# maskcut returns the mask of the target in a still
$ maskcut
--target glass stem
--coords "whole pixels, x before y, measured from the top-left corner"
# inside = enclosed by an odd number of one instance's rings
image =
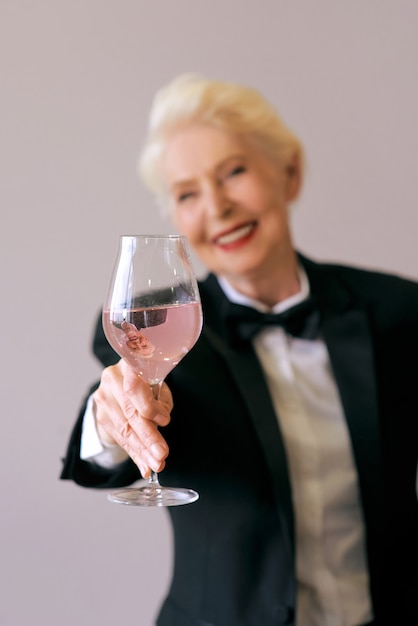
[[[149,485],[153,487],[159,487],[160,485],[158,477],[158,474],[152,470],[151,469],[151,473],[148,482]]]
[[[160,485],[158,477],[158,473],[152,470],[151,471],[150,477],[148,483],[148,484],[153,487],[158,488]],[[151,388],[153,393],[154,398],[158,400],[161,387],[163,382],[162,379],[159,383],[151,384]]]

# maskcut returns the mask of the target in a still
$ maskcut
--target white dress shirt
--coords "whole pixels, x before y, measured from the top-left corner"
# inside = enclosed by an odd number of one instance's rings
[[[372,620],[372,614],[365,546],[365,531],[359,496],[358,481],[348,431],[325,344],[320,338],[314,341],[289,337],[281,328],[268,326],[255,337],[253,344],[265,374],[284,441],[288,459],[295,516],[297,599],[297,626],[358,626]],[[100,442],[95,428],[92,407],[85,414],[81,453],[82,457],[110,468],[126,458],[126,454],[117,446],[105,446]],[[271,310],[278,313],[304,300],[309,294],[309,286],[306,274],[300,269],[301,291],[278,304]],[[237,292],[225,279],[219,278],[221,286],[231,301],[261,310],[269,310],[261,303],[250,299]]]

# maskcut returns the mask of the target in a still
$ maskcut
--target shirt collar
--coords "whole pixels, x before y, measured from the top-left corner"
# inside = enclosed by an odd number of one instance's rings
[[[218,276],[217,278],[219,283],[227,298],[232,302],[253,308],[263,312],[268,311],[276,313],[280,313],[298,304],[308,298],[310,294],[310,287],[308,278],[305,271],[300,264],[298,267],[298,273],[300,285],[300,291],[297,293],[277,303],[271,308],[259,301],[248,297],[237,291],[224,276]]]

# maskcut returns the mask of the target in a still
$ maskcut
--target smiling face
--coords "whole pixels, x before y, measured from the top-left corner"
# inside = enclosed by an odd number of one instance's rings
[[[299,187],[299,178],[293,163],[293,169],[272,162],[252,140],[232,135],[215,127],[202,124],[192,124],[174,131],[167,142],[162,165],[162,171],[168,190],[174,220],[180,232],[186,236],[196,253],[209,270],[216,274],[225,276],[237,289],[254,297],[267,300],[267,295],[262,298],[265,288],[272,291],[272,283],[277,285],[276,293],[272,298],[273,303],[293,292],[296,273],[296,262],[288,222],[288,203],[296,197]]]

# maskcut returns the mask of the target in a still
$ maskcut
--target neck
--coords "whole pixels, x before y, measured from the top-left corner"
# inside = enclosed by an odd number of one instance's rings
[[[294,252],[286,261],[278,264],[268,272],[264,271],[257,271],[250,275],[229,275],[225,277],[232,286],[239,292],[248,297],[259,301],[270,307],[287,298],[298,293],[301,289],[299,278],[297,257]]]

